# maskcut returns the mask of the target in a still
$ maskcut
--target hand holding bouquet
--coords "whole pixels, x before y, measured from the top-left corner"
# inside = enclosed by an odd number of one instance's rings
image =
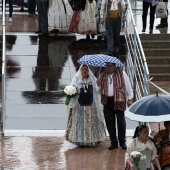
[[[139,152],[138,151],[134,151],[130,153],[131,159],[132,157],[133,163],[134,165],[137,170],[140,170],[140,167],[139,162],[141,159],[143,155]]]
[[[68,105],[72,96],[73,98],[77,93],[77,88],[73,86],[69,86],[71,85],[67,86],[64,88],[64,92],[66,95],[66,99],[65,104]]]

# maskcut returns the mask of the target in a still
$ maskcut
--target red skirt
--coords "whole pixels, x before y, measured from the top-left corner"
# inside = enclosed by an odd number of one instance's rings
[[[78,27],[80,19],[80,14],[81,10],[77,11],[74,11],[70,24],[69,29],[70,32],[78,33]]]

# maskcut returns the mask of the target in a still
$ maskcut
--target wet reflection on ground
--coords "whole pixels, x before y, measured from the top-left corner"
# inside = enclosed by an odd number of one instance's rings
[[[7,75],[6,82],[6,116],[4,129],[6,134],[12,133],[16,136],[24,130],[27,134],[31,135],[36,132],[34,130],[42,131],[49,130],[53,131],[58,130],[64,130],[66,126],[66,121],[67,117],[66,110],[64,103],[65,98],[62,92],[63,88],[68,85],[75,74],[79,66],[77,60],[85,54],[94,54],[101,53],[106,54],[107,50],[106,42],[98,39],[90,40],[74,36],[43,37],[39,38],[35,36],[7,36],[7,67],[6,71]],[[41,170],[45,169],[54,170],[73,170],[71,169],[80,170],[99,169],[104,170],[111,169],[122,170],[124,166],[124,157],[125,151],[120,148],[112,151],[108,151],[108,147],[110,143],[109,139],[103,142],[96,148],[78,148],[66,141],[64,137],[11,137],[10,138],[1,136],[1,147],[0,168],[19,170]],[[92,70],[97,77],[98,74],[98,68],[92,68]]]
[[[124,159],[125,151],[120,148],[110,151],[107,148],[110,142],[109,139],[103,142],[96,148],[79,148],[67,142],[64,138],[52,137],[12,137],[10,138],[3,138],[1,142],[2,143],[1,148],[1,156],[0,162],[1,164],[1,168],[5,168],[9,170],[24,170],[22,169],[29,170],[29,169],[36,170],[41,170],[45,169],[52,170],[66,170],[64,169],[70,170],[74,169],[75,170],[93,170],[91,169],[98,170],[112,170],[110,169],[119,170],[124,170]],[[130,138],[127,140],[130,141]]]

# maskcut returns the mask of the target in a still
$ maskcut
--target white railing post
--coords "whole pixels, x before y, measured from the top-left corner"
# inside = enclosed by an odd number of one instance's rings
[[[6,41],[5,26],[5,5],[6,7],[5,2],[6,4],[5,0],[3,0],[3,11],[2,18],[3,22],[2,35],[3,39],[2,37],[3,44],[2,42],[2,103],[1,118],[1,123],[3,123],[3,131],[4,133],[4,128],[5,124],[4,126],[5,114],[5,109],[6,105],[5,107],[6,103],[5,105],[6,94],[5,90],[6,86],[6,71],[5,73],[6,69],[6,52],[5,54],[6,46]]]

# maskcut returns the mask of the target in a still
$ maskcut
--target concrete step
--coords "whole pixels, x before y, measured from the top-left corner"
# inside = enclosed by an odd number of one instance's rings
[[[145,40],[141,42],[143,43],[142,44],[143,48],[169,48],[170,46],[170,40]]]
[[[170,56],[147,56],[146,59],[148,64],[161,64],[159,63],[164,64],[170,64]]]
[[[141,41],[146,40],[151,40],[149,41],[154,40],[152,41],[156,40],[158,41],[161,40],[170,40],[170,34],[141,34],[139,35],[141,40]]]
[[[154,79],[154,81],[170,81],[170,73],[151,73],[150,71],[150,77],[153,77]],[[170,91],[169,90],[169,92],[170,92]]]
[[[169,56],[170,52],[170,48],[144,48],[144,52],[147,59],[147,56]]]
[[[150,74],[151,73],[170,73],[170,64],[148,64]]]

